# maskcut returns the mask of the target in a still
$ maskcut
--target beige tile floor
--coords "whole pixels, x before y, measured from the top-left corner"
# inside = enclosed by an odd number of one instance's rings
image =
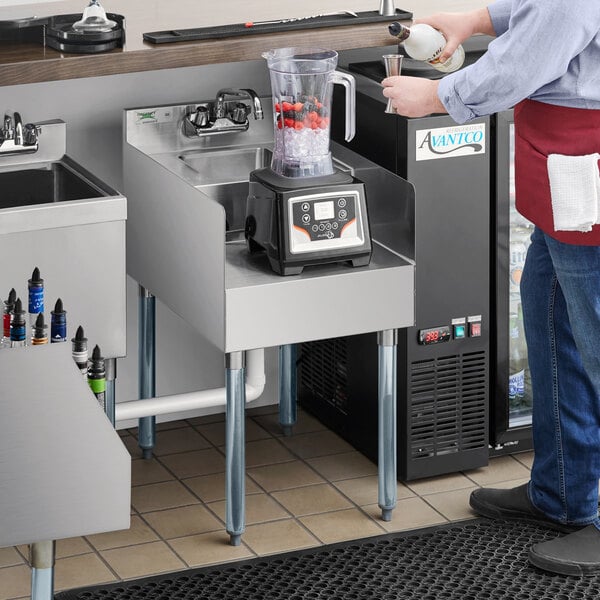
[[[242,559],[466,519],[472,516],[467,497],[476,486],[513,486],[528,480],[532,457],[530,453],[494,458],[488,467],[434,478],[398,484],[398,504],[389,523],[381,521],[377,500],[377,467],[309,414],[300,411],[293,436],[284,438],[280,432],[276,405],[248,411],[246,430],[247,469],[246,486],[246,529],[239,547],[231,547],[224,526],[224,416],[218,415],[159,425],[154,459],[144,461],[137,446],[136,430],[120,431],[121,438],[132,455],[132,507],[131,526],[128,530],[57,541],[55,591]],[[30,571],[27,560],[28,547],[0,548],[0,600],[20,600],[30,595]]]

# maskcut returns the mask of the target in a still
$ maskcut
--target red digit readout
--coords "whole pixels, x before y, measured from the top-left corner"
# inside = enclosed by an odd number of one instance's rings
[[[431,343],[437,341],[439,338],[439,330],[433,330],[435,331],[430,331],[426,333],[425,338],[425,342],[427,343]]]

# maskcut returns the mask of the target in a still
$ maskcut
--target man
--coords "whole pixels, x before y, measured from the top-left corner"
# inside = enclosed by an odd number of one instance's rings
[[[535,225],[521,283],[521,296],[532,383],[534,460],[529,484],[508,490],[480,489],[472,493],[470,503],[477,513],[492,518],[513,518],[539,522],[568,534],[532,547],[529,553],[531,564],[561,574],[589,575],[600,573],[600,520],[598,516],[598,483],[600,476],[600,232],[598,160],[600,151],[600,6],[591,0],[499,0],[484,9],[462,14],[443,13],[419,20],[441,30],[447,40],[441,61],[452,55],[458,45],[476,32],[495,36],[486,54],[476,63],[436,81],[400,76],[383,80],[384,92],[398,113],[411,117],[448,112],[458,123],[513,107],[515,111],[515,177],[517,209]],[[585,205],[592,213],[585,225],[577,221],[576,215]],[[572,165],[585,175],[573,177]],[[572,204],[563,210],[565,193]]]

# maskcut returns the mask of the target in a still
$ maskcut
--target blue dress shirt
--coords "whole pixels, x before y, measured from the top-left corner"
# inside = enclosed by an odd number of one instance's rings
[[[527,98],[541,102],[575,108],[600,109],[600,3],[596,0],[499,0],[487,7],[497,36],[490,44],[487,52],[475,63],[445,77],[439,82],[438,95],[450,115],[460,124],[477,117],[509,109],[522,100]]]

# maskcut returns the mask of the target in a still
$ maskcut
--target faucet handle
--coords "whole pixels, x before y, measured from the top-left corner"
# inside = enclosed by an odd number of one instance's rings
[[[3,138],[6,140],[12,139],[14,134],[12,118],[9,114],[5,114],[3,124]]]
[[[24,145],[34,145],[37,143],[39,135],[41,134],[41,127],[38,126],[32,123],[28,123],[23,126],[23,141]]]
[[[248,113],[250,112],[249,106],[248,108],[246,104],[239,102],[241,103],[237,103],[231,114],[231,120],[235,123],[242,123],[246,122]]]

